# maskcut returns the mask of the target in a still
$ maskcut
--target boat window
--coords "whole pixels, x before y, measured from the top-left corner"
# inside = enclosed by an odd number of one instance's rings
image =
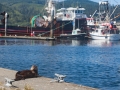
[[[93,22],[93,20],[89,20],[92,22]]]
[[[79,10],[78,9],[79,13],[83,13],[81,12],[83,11]]]
[[[77,31],[77,33],[80,33],[80,31]]]
[[[81,13],[83,13],[85,12],[81,10]]]
[[[95,31],[98,32],[98,30]]]
[[[75,10],[75,13],[77,13],[77,10]]]
[[[116,28],[116,25],[113,25],[114,28]]]

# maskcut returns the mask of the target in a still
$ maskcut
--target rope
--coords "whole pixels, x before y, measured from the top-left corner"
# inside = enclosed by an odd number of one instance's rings
[[[72,22],[72,21],[69,22],[61,26],[54,29],[53,30],[53,31],[58,29],[59,28],[64,26]],[[40,36],[45,34],[51,31],[47,31],[47,32],[40,34]],[[39,35],[38,34],[38,36],[39,36]]]

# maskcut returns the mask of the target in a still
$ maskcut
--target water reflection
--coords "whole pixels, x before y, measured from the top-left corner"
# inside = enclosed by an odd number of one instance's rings
[[[59,43],[61,44],[73,46],[78,46],[82,45],[82,46],[87,44],[88,40],[60,40],[56,42],[60,42],[56,44],[60,44]]]
[[[120,41],[111,41],[91,40],[57,40],[53,41],[39,40],[34,40],[14,39],[0,39],[0,67],[7,68],[15,70],[29,69],[29,67],[33,64],[37,65],[38,66],[40,75],[43,76],[47,77],[54,78],[54,73],[58,73],[67,75],[66,80],[68,82],[85,85],[102,89],[103,90],[114,90],[120,90],[117,88],[120,88],[119,82],[120,78],[120,73],[118,72],[120,64]],[[105,48],[100,48],[103,47]]]
[[[0,45],[27,45],[25,44],[34,45],[38,45],[42,44],[43,45],[47,45],[51,46],[55,45],[55,41],[51,41],[41,40],[31,40],[17,39],[0,39]]]
[[[85,46],[101,47],[108,47],[118,45],[120,45],[120,41],[113,41],[99,40],[61,40],[61,42],[60,43],[69,45],[74,46],[82,46],[80,45]]]
[[[17,39],[0,39],[0,45],[29,45],[27,44],[32,45],[45,45],[50,46],[59,45],[63,45],[78,46],[85,46],[100,47],[108,47],[116,45],[120,45],[120,41],[113,41],[99,40],[57,40],[53,41],[41,40],[31,40]]]
[[[114,41],[102,40],[90,40],[87,44],[88,46],[99,47],[110,47],[116,45],[120,45],[120,42],[118,41]]]

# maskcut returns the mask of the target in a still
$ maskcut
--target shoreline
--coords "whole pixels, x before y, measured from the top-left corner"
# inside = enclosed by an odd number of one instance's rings
[[[16,89],[21,90],[22,90],[26,87],[24,86],[28,86],[33,89],[28,89],[30,90],[98,90],[98,89],[86,86],[74,84],[73,83],[61,82],[63,83],[54,82],[50,82],[54,79],[43,77],[38,77],[36,78],[31,78],[23,80],[13,82],[12,85],[15,86],[11,88],[14,88],[10,90],[18,90]],[[5,88],[5,90],[7,90],[12,87],[6,87],[5,84],[5,78],[14,79],[15,77],[15,75],[17,71],[3,68],[0,67],[0,72],[1,70],[0,74],[0,90],[1,90],[1,88]]]

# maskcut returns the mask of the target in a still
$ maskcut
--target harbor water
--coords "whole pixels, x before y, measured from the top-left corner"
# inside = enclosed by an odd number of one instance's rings
[[[30,69],[31,65],[35,64],[36,65],[38,66],[39,71],[39,75],[46,77],[53,78],[56,76],[53,74],[57,73],[61,74],[66,75],[65,81],[68,82],[83,85],[92,87],[97,88],[101,90],[120,90],[120,41],[111,41],[91,40],[58,40],[54,41],[34,40],[14,39],[0,39],[0,67],[20,71],[18,70]]]

